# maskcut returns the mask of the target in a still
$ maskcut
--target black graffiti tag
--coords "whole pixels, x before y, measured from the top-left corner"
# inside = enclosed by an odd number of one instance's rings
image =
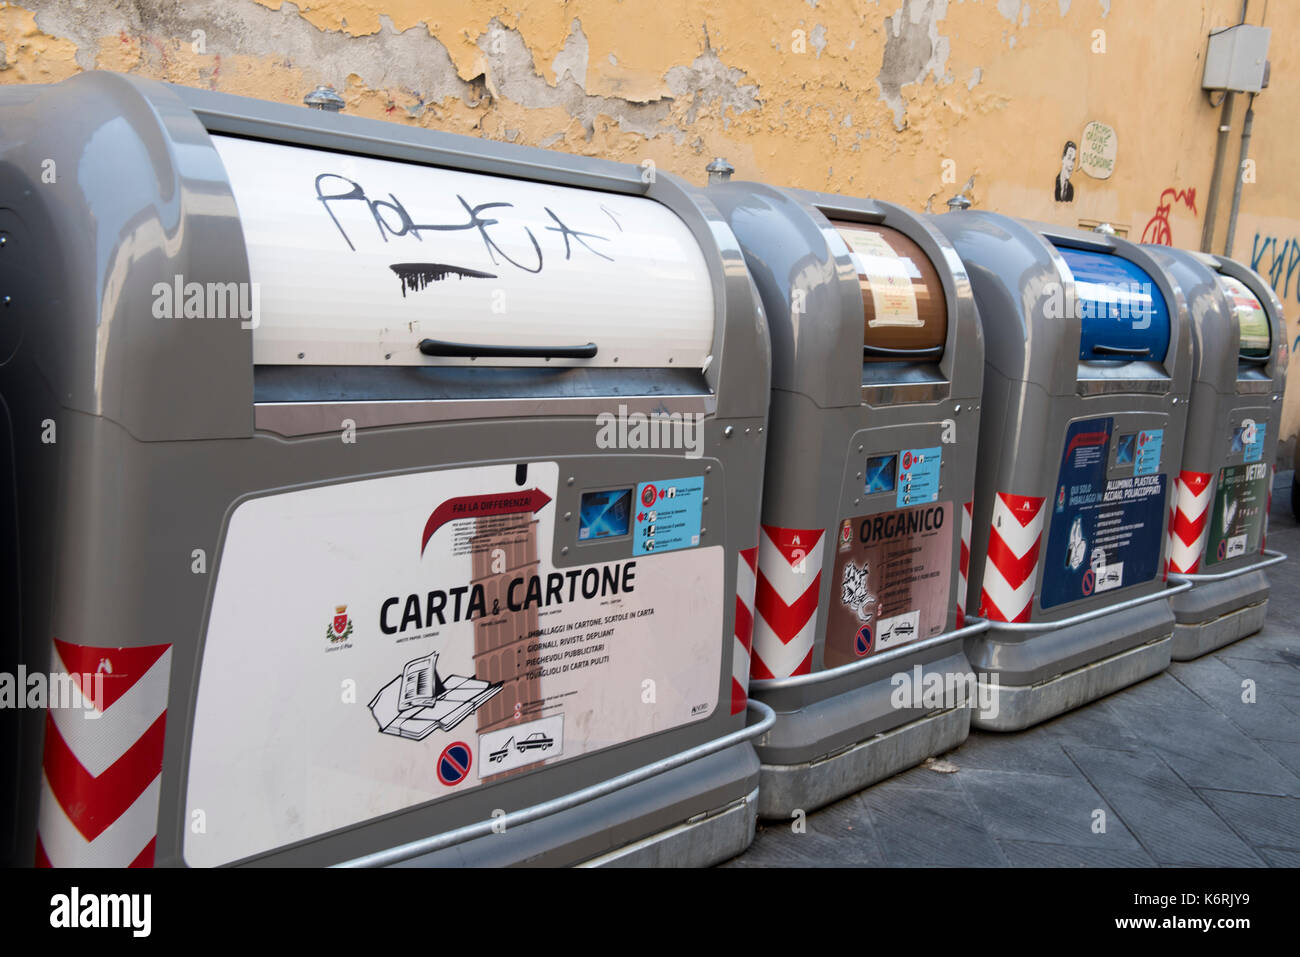
[[[364,203],[374,222],[381,239],[387,243],[391,238],[412,237],[421,242],[423,232],[476,231],[493,265],[503,261],[524,271],[535,274],[542,271],[544,264],[543,250],[530,227],[522,226],[534,253],[527,263],[519,261],[501,248],[493,231],[494,227],[504,227],[502,211],[514,209],[514,204],[506,202],[487,202],[473,205],[460,195],[455,196],[466,213],[466,221],[446,223],[416,222],[399,199],[390,191],[386,199],[370,198],[358,183],[339,174],[321,173],[315,179],[316,196],[351,250],[357,249],[330,204],[353,202]],[[611,257],[593,248],[587,240],[609,242],[608,237],[569,228],[551,208],[543,208],[555,225],[546,227],[546,231],[559,233],[564,240],[566,261],[571,258],[573,250],[571,240],[602,259],[613,261]]]
[[[576,231],[568,228],[549,207],[544,207],[545,211],[557,225],[546,227],[548,231],[561,233],[565,243],[565,260],[569,259],[571,255],[570,237],[572,237],[586,249],[601,258],[612,261],[612,257],[605,255],[592,248],[585,240],[589,238],[607,241],[607,238],[593,233]]]

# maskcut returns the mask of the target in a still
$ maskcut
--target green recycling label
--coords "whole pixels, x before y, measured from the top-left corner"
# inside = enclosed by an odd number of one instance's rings
[[[1205,565],[1212,565],[1233,559],[1260,549],[1268,497],[1269,467],[1262,462],[1224,467],[1220,472],[1205,557]]]

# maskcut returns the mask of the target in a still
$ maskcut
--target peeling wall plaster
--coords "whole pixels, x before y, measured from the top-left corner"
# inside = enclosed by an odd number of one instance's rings
[[[950,80],[946,67],[949,51],[949,38],[939,35],[939,22],[946,16],[948,0],[902,0],[902,5],[894,15],[886,19],[886,40],[882,65],[877,78],[881,91],[881,97],[892,109],[895,130],[904,130],[906,107],[902,95],[902,87],[922,83],[930,74],[938,81]]]
[[[0,83],[55,82],[84,69],[101,68],[293,104],[322,82],[339,89],[351,114],[659,167],[703,183],[706,162],[726,155],[741,177],[812,189],[867,194],[939,212],[962,186],[976,205],[1052,222],[1108,221],[1140,233],[1154,198],[1170,185],[1207,195],[1218,115],[1198,86],[1206,33],[1238,20],[1241,0],[859,0],[853,3],[705,0],[187,0],[27,0],[0,6]],[[1300,105],[1300,3],[1268,3],[1273,83],[1257,100],[1252,154],[1259,175],[1242,193],[1242,223],[1267,221],[1270,236],[1300,236],[1300,161],[1290,133]],[[1052,185],[1066,140],[1077,140],[1091,120],[1113,127],[1120,143],[1114,175],[1103,182],[1075,172],[1073,202],[1054,202]],[[1175,244],[1197,246],[1203,214],[1175,208],[1169,220]],[[1283,433],[1294,436],[1300,423],[1299,374],[1292,378]],[[1236,254],[1249,260],[1255,230],[1241,226]],[[1233,167],[1242,111],[1237,110],[1227,167]],[[1264,0],[1251,0],[1248,17],[1255,24],[1265,14]],[[1219,231],[1223,235],[1231,189],[1225,189]]]

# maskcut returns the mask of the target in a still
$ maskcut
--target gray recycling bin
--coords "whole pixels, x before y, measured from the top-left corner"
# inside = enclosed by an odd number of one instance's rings
[[[931,218],[934,225],[949,237],[966,266],[985,333],[985,371],[969,585],[971,606],[992,623],[988,631],[968,640],[965,648],[982,686],[1001,701],[995,715],[973,714],[975,726],[996,730],[1018,730],[1156,673],[1168,666],[1174,622],[1168,599],[1188,585],[1166,586],[1164,548],[1169,494],[1181,460],[1193,358],[1182,295],[1144,248],[1116,237],[1018,220],[988,212],[958,211]]]
[[[16,469],[5,471],[19,581],[8,581],[7,657],[74,681],[84,692],[22,716],[8,740],[19,786],[7,858],[52,865],[405,864],[704,864],[734,856],[753,838],[759,763],[750,740],[770,717],[746,726],[748,567],[756,542],[771,362],[765,320],[733,236],[701,192],[666,174],[644,178],[640,168],[91,72],[52,86],[0,88],[0,256],[4,281],[2,417]]]
[[[1148,251],[1180,287],[1188,307],[1195,352],[1188,421],[1181,466],[1171,496],[1168,542],[1169,579],[1194,582],[1194,589],[1170,599],[1176,622],[1171,651],[1175,661],[1192,659],[1255,632],[1264,624],[1270,585],[1263,568],[1285,559],[1276,553],[1265,554],[1266,523],[1286,376],[1286,335],[1279,300],[1261,277],[1246,266],[1224,257],[1153,246]]]
[[[815,808],[958,745],[968,735],[971,702],[961,681],[971,678],[961,641],[982,626],[962,627],[963,561],[979,431],[983,340],[968,282],[950,243],[921,217],[891,203],[736,182],[711,186],[710,195],[736,234],[767,311],[773,346],[771,426],[764,486],[752,655],[753,694],[778,712],[777,724],[760,741],[760,815],[774,819]]]

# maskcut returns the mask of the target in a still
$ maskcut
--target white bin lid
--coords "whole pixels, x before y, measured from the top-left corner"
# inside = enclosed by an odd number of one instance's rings
[[[557,365],[701,368],[713,345],[714,298],[705,258],[687,226],[667,208],[650,199],[217,135],[212,138],[226,169],[240,214],[259,314],[253,334],[255,364],[320,365]],[[595,343],[594,358],[433,358],[418,348],[427,339],[459,344],[564,348]]]

